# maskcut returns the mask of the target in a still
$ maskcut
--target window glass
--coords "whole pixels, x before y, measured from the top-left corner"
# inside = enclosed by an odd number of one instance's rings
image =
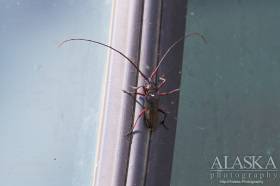
[[[90,186],[93,177],[97,130],[100,112],[102,81],[104,77],[106,57],[106,49],[85,43],[79,42],[66,43],[61,49],[56,46],[62,41],[74,37],[90,38],[105,42],[108,42],[111,8],[111,1],[86,0],[82,1],[74,0],[31,0],[27,1],[21,0],[1,0],[0,5],[0,90],[0,150],[0,185],[11,186],[19,185],[26,186],[71,186]]]
[[[280,97],[279,74],[280,64],[279,39],[280,27],[278,23],[280,18],[279,1],[253,1],[241,0],[225,1],[217,0],[211,1],[189,0],[187,14],[187,32],[193,31],[203,33],[209,42],[205,44],[197,37],[188,38],[185,43],[184,64],[183,63],[179,114],[172,177],[172,186],[179,186],[186,185],[195,186],[222,185],[231,181],[240,181],[233,185],[243,185],[248,181],[266,185],[279,185],[279,171],[276,179],[272,179],[272,173],[269,178],[266,171],[262,172],[266,176],[260,179],[260,173],[255,168],[243,160],[245,156],[249,156],[248,161],[252,164],[252,156],[261,156],[260,166],[264,169],[270,155],[278,170],[280,150],[279,135],[280,127],[279,123],[280,117]],[[246,175],[242,178],[242,170],[245,166],[249,169],[246,173],[256,173],[257,177],[253,178]],[[237,157],[239,157],[241,165],[232,166]],[[213,168],[221,171],[221,178],[211,173],[216,173]],[[217,156],[221,164],[216,164],[212,167]],[[229,157],[225,166],[225,156]],[[236,171],[220,169],[232,168]],[[270,164],[269,169],[275,168]]]

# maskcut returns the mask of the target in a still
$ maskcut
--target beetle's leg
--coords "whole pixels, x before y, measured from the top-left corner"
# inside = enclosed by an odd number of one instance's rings
[[[137,104],[139,104],[142,108],[143,110],[144,106],[141,102],[136,99],[135,100]]]
[[[138,95],[145,96],[145,94],[137,92],[129,92],[125,90],[122,90],[123,92],[127,94]]]
[[[136,120],[131,129],[129,132],[128,134],[127,132],[127,136],[131,135],[132,134],[135,127],[138,121],[145,113],[146,109],[142,109]]]
[[[159,90],[164,84],[165,86],[166,80],[166,79],[162,77],[158,78],[162,81],[158,86],[157,89]]]
[[[143,90],[144,95],[146,92],[145,86],[143,85],[136,87],[135,86],[131,86],[131,88],[137,92],[138,89],[142,88]]]
[[[174,89],[174,90],[167,92],[159,93],[160,96],[164,96],[172,94],[177,92],[181,90],[179,89]]]
[[[168,128],[165,124],[165,121],[167,117],[167,113],[163,110],[159,108],[158,111],[163,114],[164,117],[163,120],[159,123],[163,125],[165,129],[169,129]]]
[[[132,97],[134,99],[135,98],[134,95],[133,94],[126,91],[122,91]],[[136,99],[135,99],[136,103],[138,103],[143,109],[144,107],[144,106],[141,102]]]
[[[139,86],[136,86],[138,87],[132,86],[130,87],[134,90],[139,90],[137,89],[141,88],[145,86],[143,85]]]

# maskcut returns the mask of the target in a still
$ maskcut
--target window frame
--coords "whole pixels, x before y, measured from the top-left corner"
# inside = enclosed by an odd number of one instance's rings
[[[170,113],[167,118],[166,123],[170,129],[166,130],[160,126],[150,135],[149,131],[144,125],[142,121],[138,123],[135,130],[140,131],[131,138],[125,136],[129,130],[135,118],[139,112],[139,108],[135,105],[135,101],[128,96],[122,93],[122,89],[127,90],[143,81],[131,64],[125,61],[123,57],[109,50],[108,52],[109,65],[107,69],[103,113],[100,121],[99,140],[95,170],[94,174],[93,185],[97,186],[102,185],[117,185],[115,186],[136,184],[149,186],[150,185],[170,185],[171,173],[176,130],[178,105],[179,103],[179,94],[164,97],[160,102],[161,107],[168,109]],[[148,1],[140,0],[136,1],[122,0],[114,1],[112,17],[110,45],[125,53],[131,59],[136,63],[139,61],[139,68],[148,73],[147,65],[151,67],[156,65],[157,58],[163,55],[166,50],[179,38],[185,34],[186,12],[187,0],[160,0]],[[159,74],[164,74],[167,79],[166,87],[161,90],[165,91],[180,87],[184,42],[181,42],[167,57],[165,63],[159,68]]]

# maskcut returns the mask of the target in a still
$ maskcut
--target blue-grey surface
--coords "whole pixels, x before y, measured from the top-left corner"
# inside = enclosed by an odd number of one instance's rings
[[[27,1],[19,0],[0,0],[0,7],[0,95],[0,185],[7,186],[15,186],[19,185],[26,186],[89,186],[92,180],[95,154],[96,132],[99,117],[99,113],[102,83],[106,58],[106,50],[84,43],[75,42],[66,44],[63,48],[57,48],[58,43],[65,39],[72,37],[80,37],[96,39],[104,42],[108,41],[111,6],[111,0],[101,1],[95,0],[91,1],[65,0],[60,1],[54,0],[31,0]]]
[[[280,18],[279,1],[266,1],[234,0],[230,1],[216,0],[212,1],[202,0],[188,0],[188,7],[187,30],[204,33],[209,43],[205,46],[202,41],[194,37],[187,40],[185,44],[185,50],[180,101],[180,105],[172,178],[172,186],[197,186],[220,185],[216,183],[211,183],[209,176],[209,170],[215,157],[224,155],[235,156],[255,155],[272,156],[276,164],[279,165],[280,145],[280,83],[279,74],[280,66],[279,37],[280,29],[279,22]],[[275,180],[270,179],[263,185],[279,185],[279,177]],[[231,185],[244,185],[242,184],[227,184]]]

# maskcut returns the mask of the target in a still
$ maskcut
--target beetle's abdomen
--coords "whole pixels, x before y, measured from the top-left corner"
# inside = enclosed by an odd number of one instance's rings
[[[147,111],[145,113],[145,122],[147,127],[150,128],[156,128],[159,122],[158,113],[158,111],[153,109],[147,109]]]
[[[152,97],[154,98],[149,97],[151,98],[146,99],[144,104],[146,109],[145,116],[145,122],[147,127],[150,128],[156,128],[159,123],[159,115],[158,113],[159,101],[158,97]]]

